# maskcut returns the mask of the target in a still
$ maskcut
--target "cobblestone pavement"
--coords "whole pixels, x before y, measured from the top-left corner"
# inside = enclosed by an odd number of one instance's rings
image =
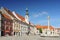
[[[0,40],[60,40],[60,37],[41,37],[38,35],[30,35],[28,36],[10,36],[4,37],[0,37]]]

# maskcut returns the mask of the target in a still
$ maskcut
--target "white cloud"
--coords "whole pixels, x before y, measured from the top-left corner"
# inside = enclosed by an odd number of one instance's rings
[[[41,12],[33,15],[35,16],[33,17],[40,17],[38,16],[48,15],[48,13],[46,12]]]

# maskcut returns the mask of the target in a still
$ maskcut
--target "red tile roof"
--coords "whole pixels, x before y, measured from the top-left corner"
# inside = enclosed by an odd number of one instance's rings
[[[21,21],[25,22],[25,18],[22,16],[16,13],[16,14],[21,20]],[[5,9],[8,13],[9,14],[14,17],[15,17],[11,11],[4,7],[4,11]],[[9,18],[4,15],[5,17],[9,19]],[[31,24],[31,23],[30,22],[30,24]]]
[[[4,14],[2,14],[5,18],[11,20],[11,19],[8,15]]]
[[[9,14],[14,17],[15,17],[11,11],[4,7],[4,11],[5,9],[8,13]],[[25,21],[25,18],[22,16],[16,13],[16,15],[22,20],[20,21]]]
[[[22,16],[18,14],[15,14],[22,20],[20,21],[25,21],[25,18]]]
[[[48,29],[48,26],[46,26],[36,25],[36,28],[40,29],[38,28],[47,29]],[[54,27],[50,26],[50,29],[54,29]]]
[[[56,28],[54,29],[60,30],[60,28]]]
[[[8,12],[8,14],[9,14],[14,17],[15,17],[12,12],[8,9],[4,7],[4,10]]]

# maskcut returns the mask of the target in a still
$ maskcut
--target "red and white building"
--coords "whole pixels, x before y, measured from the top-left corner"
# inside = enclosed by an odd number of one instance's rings
[[[5,8],[2,7],[0,10],[1,11],[0,14],[1,18],[0,16],[1,23],[0,21],[1,25],[0,24],[1,33],[2,36],[9,35],[26,35],[26,34],[28,31],[29,30],[28,28],[29,26],[31,31],[34,26],[35,25],[31,25],[29,19],[28,9],[26,9],[26,13],[25,17],[22,16],[13,11],[12,13],[9,9]]]

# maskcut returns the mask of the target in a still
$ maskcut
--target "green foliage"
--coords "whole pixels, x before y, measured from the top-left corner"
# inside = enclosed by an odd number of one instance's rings
[[[40,27],[39,32],[42,33],[42,28],[41,29]]]

